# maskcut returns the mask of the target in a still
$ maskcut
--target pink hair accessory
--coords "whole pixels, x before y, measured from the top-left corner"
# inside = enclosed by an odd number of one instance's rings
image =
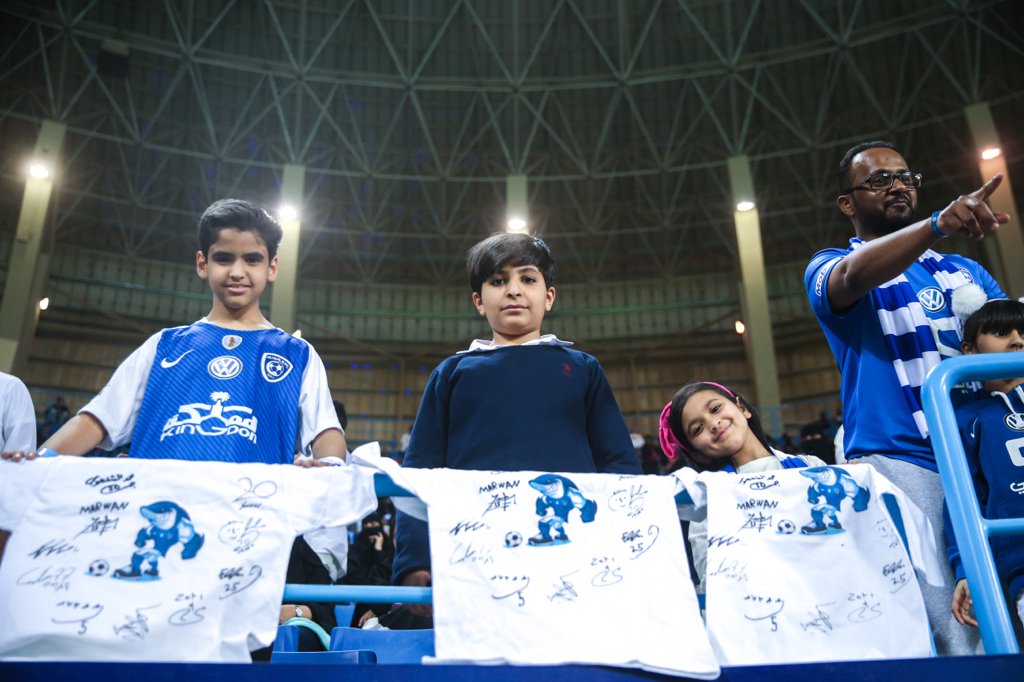
[[[672,431],[669,422],[669,418],[672,402],[666,404],[661,413],[659,420],[659,441],[663,452],[667,458],[674,459],[677,455],[676,447],[685,451],[687,449],[676,437]]]

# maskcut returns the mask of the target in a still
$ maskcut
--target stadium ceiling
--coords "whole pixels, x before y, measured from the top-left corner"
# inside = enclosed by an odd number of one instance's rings
[[[942,205],[977,183],[976,155],[962,110],[976,101],[990,102],[1011,170],[1024,170],[1024,4],[1010,0],[522,0],[163,0],[5,0],[0,11],[0,182],[0,231],[13,232],[21,195],[22,167],[43,118],[68,125],[57,195],[56,239],[63,244],[110,248],[133,256],[187,262],[194,251],[194,225],[201,210],[216,198],[236,195],[275,205],[285,164],[305,165],[302,256],[303,275],[364,283],[461,284],[465,248],[503,225],[506,176],[528,175],[531,228],[554,244],[564,281],[631,280],[737,268],[726,158],[745,153],[751,161],[769,261],[805,260],[817,248],[845,243],[850,228],[834,209],[834,166],[847,146],[863,139],[892,138],[926,177],[921,208]]]

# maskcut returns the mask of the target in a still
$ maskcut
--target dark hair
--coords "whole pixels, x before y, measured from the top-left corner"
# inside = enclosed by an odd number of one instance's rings
[[[1010,299],[988,300],[966,320],[963,330],[963,342],[975,347],[979,335],[984,334],[1000,333],[1005,334],[1015,330],[1024,336],[1024,302]]]
[[[524,233],[504,233],[493,235],[475,244],[467,253],[467,270],[472,291],[480,294],[483,282],[506,266],[519,267],[529,265],[536,266],[544,278],[545,286],[549,288],[553,286],[555,266],[550,250],[543,240]]]
[[[680,389],[672,398],[668,421],[671,431],[683,448],[677,448],[677,456],[681,458],[684,464],[699,471],[720,470],[730,462],[710,460],[694,448],[682,423],[682,410],[691,397],[700,391],[712,391],[732,402],[738,402],[741,407],[750,412],[751,416],[748,420],[748,426],[756,438],[767,450],[771,450],[770,442],[765,434],[757,412],[751,404],[741,395],[716,382],[702,381],[689,384]]]
[[[204,257],[208,257],[210,247],[218,239],[220,231],[226,228],[233,228],[243,231],[252,231],[265,244],[270,260],[275,257],[283,235],[282,226],[262,207],[249,201],[234,199],[222,199],[213,203],[205,210],[200,219],[198,229],[198,246]]]
[[[850,171],[853,159],[856,155],[866,150],[874,148],[887,148],[896,151],[895,146],[890,142],[876,140],[860,143],[850,148],[843,156],[839,164],[837,177],[839,186],[839,191],[842,195],[849,187],[850,179],[849,180]]]
[[[335,411],[340,424],[343,430],[347,430],[348,421],[347,412],[344,404],[340,401],[336,400],[332,400]]]

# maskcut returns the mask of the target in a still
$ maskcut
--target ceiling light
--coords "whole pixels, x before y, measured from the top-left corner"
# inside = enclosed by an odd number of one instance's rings
[[[42,180],[47,179],[50,175],[50,171],[47,166],[39,162],[32,162],[28,168],[29,175],[34,178]]]
[[[990,147],[985,149],[981,153],[981,158],[984,160],[990,160],[995,158],[1001,155],[1001,149],[998,147]]]
[[[298,211],[292,204],[282,204],[279,208],[279,219],[286,221],[295,221],[298,217]]]
[[[744,334],[746,329],[745,325],[741,320],[737,320],[734,326],[737,334]]]
[[[748,200],[744,200],[736,203],[736,210],[740,212],[746,212],[751,210],[755,208],[754,202]]]
[[[508,218],[507,225],[509,231],[516,232],[522,232],[526,231],[527,223],[525,219],[517,215],[515,215]]]
[[[49,305],[50,301],[48,297],[44,297],[39,301],[38,306],[41,311],[47,310]]]

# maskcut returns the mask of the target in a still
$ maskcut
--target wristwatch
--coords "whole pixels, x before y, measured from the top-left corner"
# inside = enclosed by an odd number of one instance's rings
[[[295,605],[295,616],[302,619],[303,615],[302,607],[297,605],[296,607]]]

